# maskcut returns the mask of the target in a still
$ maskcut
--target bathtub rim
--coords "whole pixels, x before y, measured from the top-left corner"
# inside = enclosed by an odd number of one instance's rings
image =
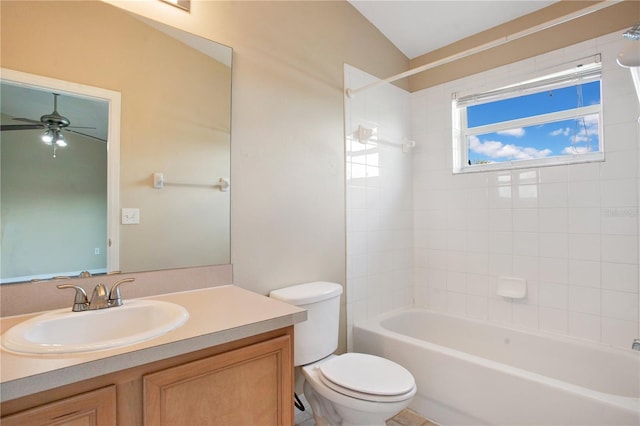
[[[405,312],[426,312],[433,315],[443,316],[451,319],[468,321],[479,325],[495,327],[518,333],[552,339],[554,341],[568,342],[582,346],[607,351],[617,352],[626,356],[635,356],[634,351],[584,340],[569,336],[538,331],[532,331],[519,329],[498,323],[489,323],[475,319],[435,310],[420,306],[414,305],[383,313],[371,318],[353,323],[353,332],[355,340],[355,329],[358,328],[380,334],[385,337],[393,338],[397,336],[411,344],[423,346],[428,349],[491,369],[507,373],[519,378],[530,380],[543,385],[556,387],[566,392],[579,394],[596,401],[604,401],[618,408],[628,411],[637,415],[640,411],[640,396],[634,397],[610,394],[566,382],[540,374],[464,352],[459,350],[443,346],[390,330],[381,325],[384,320]]]

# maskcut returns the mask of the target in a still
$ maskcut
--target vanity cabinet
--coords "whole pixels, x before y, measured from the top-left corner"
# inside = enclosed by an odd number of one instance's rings
[[[104,388],[74,396],[26,410],[22,412],[2,418],[0,423],[4,426],[22,426],[26,425],[33,426],[44,425],[67,426],[87,426],[112,425],[116,423],[116,386],[109,386]]]
[[[102,425],[108,426],[143,425],[293,425],[293,326],[233,341],[217,346],[173,357],[5,402],[0,407],[2,426],[14,425],[65,425],[69,426]]]
[[[209,424],[216,425],[284,425],[289,404],[286,400],[291,400],[292,393],[281,393],[285,388],[282,374],[288,363],[290,339],[286,336],[277,338],[147,375],[143,376],[144,408],[144,426],[188,424],[193,425]]]

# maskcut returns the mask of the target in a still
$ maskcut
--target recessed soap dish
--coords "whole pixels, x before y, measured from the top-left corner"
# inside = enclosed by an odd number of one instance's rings
[[[526,284],[526,280],[522,278],[510,277],[498,277],[498,281],[497,294],[500,296],[515,299],[521,299],[525,297],[527,288]]]

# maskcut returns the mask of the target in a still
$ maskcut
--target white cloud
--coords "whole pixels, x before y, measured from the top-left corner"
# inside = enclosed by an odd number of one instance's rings
[[[568,127],[564,128],[562,128],[555,130],[551,132],[550,133],[551,136],[559,136],[561,135],[566,137],[570,135],[571,131],[572,130]]]
[[[563,154],[570,155],[582,154],[587,153],[592,151],[591,147],[589,146],[566,146],[562,151]]]
[[[517,128],[515,129],[511,129],[502,131],[498,131],[497,134],[510,136],[517,137],[521,137],[525,135],[525,129],[523,128]]]
[[[480,139],[475,136],[471,136],[469,140],[469,147],[474,152],[495,159],[502,158],[516,160],[530,159],[547,157],[553,152],[549,149],[539,150],[532,147],[524,147],[511,144],[504,144],[499,141],[487,141],[481,142]]]

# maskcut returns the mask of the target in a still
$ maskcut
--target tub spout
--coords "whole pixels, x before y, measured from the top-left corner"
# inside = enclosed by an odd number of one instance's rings
[[[640,351],[640,338],[635,338],[632,344],[632,350],[635,350]]]

